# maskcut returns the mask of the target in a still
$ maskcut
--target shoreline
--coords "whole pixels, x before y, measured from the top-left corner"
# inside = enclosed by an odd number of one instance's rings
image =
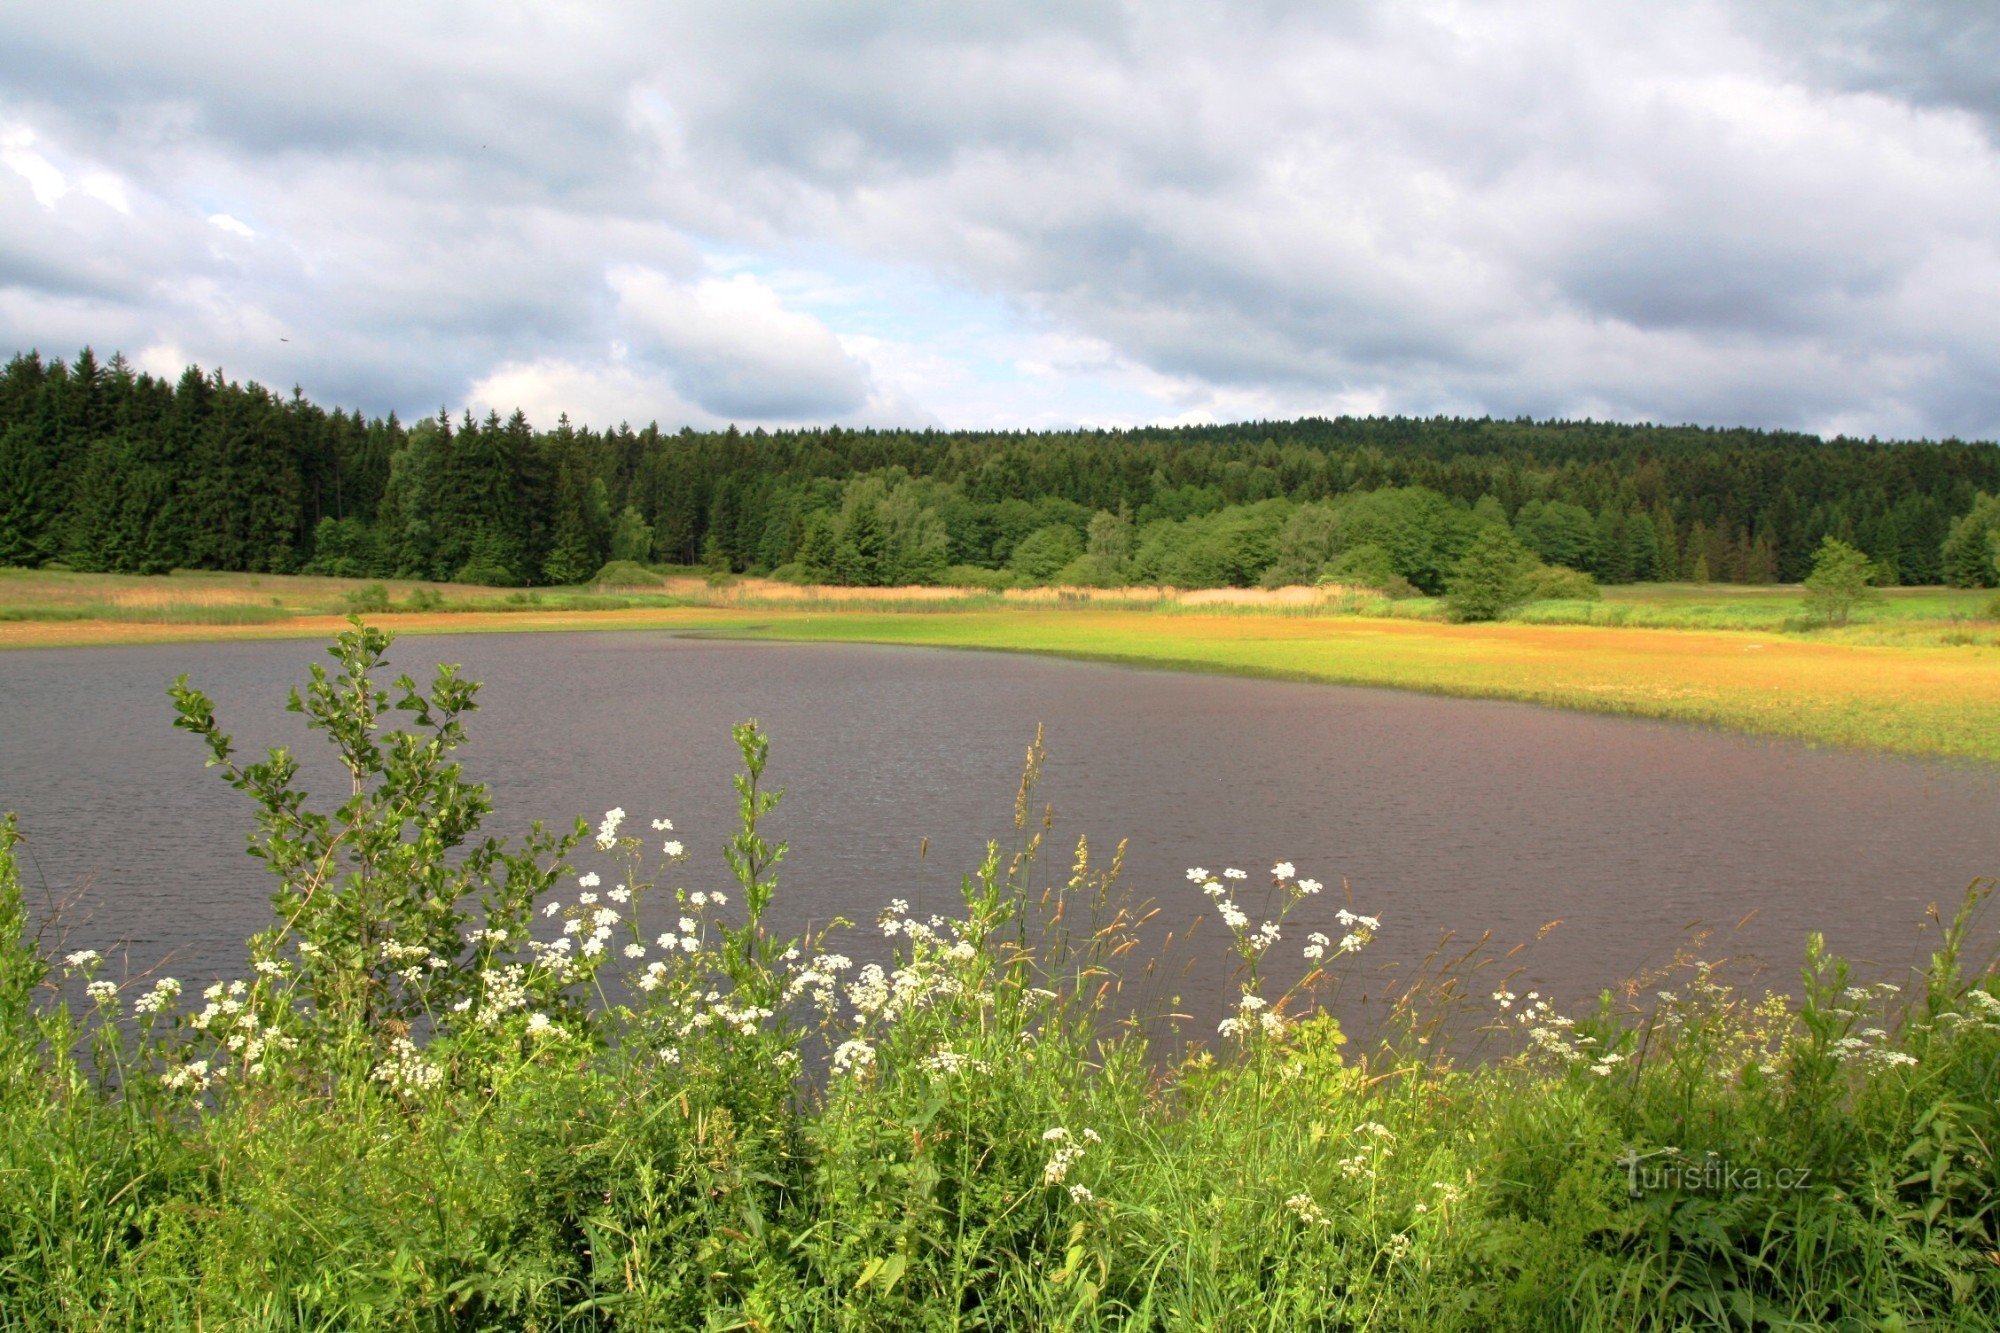
[[[822,610],[695,607],[646,607],[596,610],[387,612],[367,620],[397,634],[658,631],[774,642],[861,643],[1033,653],[1115,664],[1508,700],[1594,713],[1704,724],[1744,733],[1934,758],[2000,762],[2000,665],[1983,648],[1834,644],[1762,632],[1503,623],[1466,626],[1359,616],[1208,615],[1091,608],[1016,607],[933,611]],[[310,614],[248,625],[85,620],[0,622],[0,651],[331,637],[347,623],[341,614]]]

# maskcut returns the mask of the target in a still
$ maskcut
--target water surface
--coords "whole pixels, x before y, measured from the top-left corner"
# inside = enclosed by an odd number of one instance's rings
[[[1769,959],[1783,984],[1810,929],[1857,957],[1899,966],[1916,957],[1926,904],[1953,904],[1971,879],[2000,869],[1993,836],[2000,778],[1992,769],[1800,746],[1691,727],[1390,691],[1185,674],[992,653],[703,641],[654,632],[410,637],[391,649],[394,666],[421,676],[445,660],[485,683],[463,758],[495,791],[494,832],[623,806],[637,825],[666,814],[696,858],[688,884],[724,880],[719,848],[733,820],[731,723],[755,715],[773,737],[772,778],[788,790],[775,829],[792,842],[779,897],[786,919],[871,918],[891,896],[945,911],[987,837],[1007,837],[1024,748],[1042,723],[1050,755],[1041,795],[1057,808],[1056,868],[1083,832],[1100,853],[1129,838],[1127,883],[1179,928],[1205,911],[1184,869],[1242,866],[1258,877],[1280,858],[1335,887],[1347,880],[1357,909],[1385,920],[1371,967],[1408,966],[1447,932],[1514,944],[1562,922],[1519,958],[1523,981],[1574,1001],[1668,959],[1697,921],[1723,927],[1703,952]],[[341,777],[281,701],[323,649],[307,642],[259,642],[0,653],[0,807],[20,812],[33,884],[58,893],[81,885],[71,947],[127,942],[135,968],[169,955],[178,976],[201,979],[240,968],[243,937],[267,922],[267,876],[243,851],[251,805],[203,768],[200,742],[171,728],[165,688],[181,672],[210,694],[245,755],[279,743],[302,748],[316,791],[337,793]],[[1205,963],[1174,989],[1219,992],[1224,970]]]

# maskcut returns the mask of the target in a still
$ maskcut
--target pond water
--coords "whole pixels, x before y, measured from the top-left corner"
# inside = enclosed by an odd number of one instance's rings
[[[1050,873],[1062,874],[1079,833],[1101,857],[1129,838],[1126,884],[1178,932],[1209,912],[1185,868],[1243,866],[1256,885],[1280,858],[1331,886],[1281,946],[1286,956],[1345,899],[1385,924],[1357,979],[1360,994],[1385,992],[1446,934],[1531,946],[1505,965],[1569,1004],[1670,959],[1705,923],[1704,957],[1767,961],[1774,986],[1792,980],[1808,930],[1856,958],[1895,968],[1919,957],[1926,904],[1952,909],[1973,877],[1999,872],[2000,771],[1807,747],[1688,727],[1396,692],[1152,671],[1011,655],[877,647],[728,643],[644,632],[410,637],[393,646],[392,665],[422,678],[442,660],[485,683],[462,758],[494,791],[493,832],[625,807],[633,828],[666,814],[693,855],[688,887],[727,881],[718,849],[733,827],[731,723],[756,716],[773,738],[772,779],[788,791],[774,828],[792,843],[778,894],[784,920],[871,919],[890,897],[947,912],[987,837],[1008,838],[1023,753],[1038,723],[1046,727],[1048,762],[1039,796],[1057,811]],[[0,808],[20,812],[32,898],[74,891],[69,947],[126,945],[135,971],[163,960],[186,981],[236,973],[245,936],[268,922],[266,873],[243,852],[250,803],[203,768],[200,742],[171,728],[166,685],[182,672],[209,693],[245,755],[282,743],[302,749],[315,791],[337,792],[340,776],[281,703],[324,648],[308,642],[266,642],[0,653]],[[1169,988],[1199,1010],[1227,984],[1214,921]]]

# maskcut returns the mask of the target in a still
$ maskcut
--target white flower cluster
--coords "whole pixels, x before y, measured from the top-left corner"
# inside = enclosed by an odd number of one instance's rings
[[[875,1049],[868,1043],[858,1037],[843,1042],[836,1048],[832,1056],[832,1068],[836,1074],[859,1073],[875,1063]]]
[[[483,968],[479,974],[479,992],[476,1003],[474,997],[469,996],[452,1005],[455,1012],[472,1012],[473,1021],[482,1027],[492,1027],[509,1013],[526,1007],[528,983],[525,966],[517,963],[498,968]]]
[[[1102,1144],[1101,1137],[1092,1129],[1086,1128],[1073,1136],[1065,1127],[1057,1126],[1046,1130],[1041,1137],[1044,1142],[1055,1145],[1051,1156],[1044,1167],[1042,1176],[1043,1184],[1051,1186],[1064,1184],[1069,1172],[1083,1157],[1090,1146]]]
[[[181,982],[171,976],[160,978],[149,991],[134,1002],[134,1012],[138,1014],[155,1014],[165,1011],[182,992]]]
[[[63,961],[65,967],[74,970],[81,970],[94,967],[102,962],[102,955],[95,949],[85,949],[72,952],[66,955]]]
[[[595,841],[599,850],[610,851],[617,847],[618,830],[625,816],[625,812],[621,806],[607,811],[599,826]]]
[[[1375,1178],[1379,1162],[1394,1155],[1393,1134],[1387,1127],[1377,1122],[1369,1121],[1357,1126],[1352,1133],[1362,1140],[1359,1151],[1352,1156],[1335,1162],[1345,1178],[1360,1180],[1371,1180]]]
[[[803,968],[793,973],[786,983],[783,996],[788,1002],[807,994],[818,1009],[830,1013],[836,1001],[836,988],[840,973],[852,968],[852,960],[845,955],[820,952]]]
[[[374,1068],[371,1076],[399,1091],[414,1092],[436,1087],[442,1080],[443,1072],[440,1066],[423,1058],[414,1043],[405,1036],[392,1039],[389,1056]]]
[[[1888,1039],[1889,1035],[1883,1028],[1863,1028],[1858,1034],[1842,1037],[1831,1044],[1837,1059],[1848,1064],[1856,1064],[1868,1069],[1879,1070],[1917,1065],[1918,1061],[1913,1055],[1878,1044]]]
[[[1280,1014],[1270,1009],[1263,998],[1253,993],[1245,993],[1239,999],[1236,1014],[1221,1021],[1217,1029],[1221,1035],[1229,1037],[1247,1037],[1257,1031],[1271,1037],[1282,1036],[1286,1026]]]
[[[90,981],[85,988],[87,996],[98,1006],[108,1006],[116,1003],[119,988],[116,983],[102,979]]]
[[[162,1085],[171,1090],[199,1093],[206,1091],[222,1078],[225,1071],[214,1067],[206,1060],[194,1060],[173,1068],[161,1076]]]
[[[980,1074],[991,1074],[991,1066],[985,1061],[954,1051],[947,1045],[941,1047],[921,1062],[922,1067],[931,1072],[949,1076],[969,1071]]]
[[[1319,1207],[1310,1194],[1301,1192],[1288,1197],[1284,1202],[1284,1206],[1303,1224],[1312,1227],[1330,1227],[1333,1223]]]

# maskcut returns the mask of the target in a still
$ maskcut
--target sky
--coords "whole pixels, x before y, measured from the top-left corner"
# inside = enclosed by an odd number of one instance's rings
[[[2000,438],[2000,8],[1985,4],[1505,0],[1488,3],[923,3],[534,3],[76,4],[0,4],[0,351],[124,353],[138,368],[173,376],[189,363],[373,414],[523,408],[536,424],[811,425],[1061,428],[1383,413],[1612,418],[1902,437]]]

